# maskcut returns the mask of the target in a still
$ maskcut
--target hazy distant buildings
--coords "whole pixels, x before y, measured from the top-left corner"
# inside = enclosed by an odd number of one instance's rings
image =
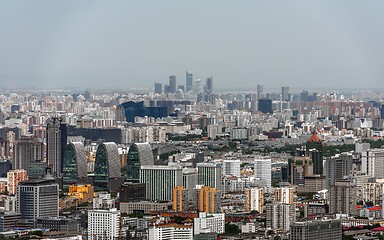
[[[206,80],[206,92],[208,93],[212,93],[213,91],[213,77],[211,76],[212,77],[208,77]]]
[[[186,86],[185,84],[186,88],[186,92],[188,92],[192,89],[193,83],[193,73],[189,71],[186,71]]]
[[[145,106],[143,101],[137,102],[131,101],[120,104],[123,106],[127,122],[134,122],[136,116],[137,117],[151,117],[158,118],[167,117],[169,113],[169,108],[164,106]]]
[[[170,76],[169,77],[169,93],[175,93],[176,91],[176,76],[172,75]]]
[[[163,87],[161,83],[155,83],[155,93],[160,94],[164,93],[163,92]]]
[[[258,110],[263,113],[273,113],[272,102],[272,100],[263,98],[258,100]]]
[[[284,87],[283,85],[281,95],[281,100],[284,101],[290,101],[290,98],[289,87]]]

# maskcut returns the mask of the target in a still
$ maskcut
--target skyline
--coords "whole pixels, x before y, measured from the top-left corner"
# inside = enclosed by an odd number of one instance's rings
[[[153,88],[154,82],[167,83],[169,75],[177,75],[177,84],[185,84],[185,70],[191,70],[194,74],[194,80],[214,76],[214,89],[256,89],[257,83],[272,89],[289,86],[293,89],[301,89],[358,88],[380,88],[384,74],[379,63],[384,60],[384,47],[383,16],[384,2],[370,0],[369,5],[359,1],[318,1],[308,2],[300,0],[286,2],[256,1],[245,1],[241,4],[229,2],[213,1],[208,2],[200,1],[188,2],[166,1],[159,2],[139,1],[90,2],[84,1],[53,2],[49,1],[0,1],[0,88],[118,88],[122,89],[141,88]]]

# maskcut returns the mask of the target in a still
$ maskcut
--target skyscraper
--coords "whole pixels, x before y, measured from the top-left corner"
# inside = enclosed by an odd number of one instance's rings
[[[54,175],[61,175],[63,168],[63,164],[64,152],[67,145],[67,125],[63,122],[62,118],[53,117],[47,120],[46,132],[47,162],[48,166],[51,168]]]
[[[193,202],[194,204],[195,210],[199,212],[214,213],[220,212],[221,202],[221,193],[214,188],[206,186],[200,185],[195,186],[197,187],[194,191],[194,198]]]
[[[197,163],[198,175],[198,184],[201,185],[208,186],[216,189],[221,192],[221,177],[222,173],[221,169],[221,165],[218,163],[208,162],[210,163]]]
[[[160,83],[155,83],[155,93],[160,94],[162,94],[163,90],[162,88],[163,88],[162,84]]]
[[[170,76],[169,77],[169,92],[171,93],[175,93],[176,91],[176,76],[172,75]]]
[[[280,100],[285,101],[290,101],[290,98],[289,87],[284,87],[283,85],[282,89],[282,93],[281,91],[282,99]]]
[[[208,93],[212,93],[213,91],[213,76],[209,77],[206,79],[206,92]]]
[[[258,99],[261,98],[261,97],[263,93],[263,85],[258,84],[257,87],[257,97]]]
[[[36,161],[36,160],[41,161],[44,159],[44,146],[43,142],[39,139],[33,136],[22,136],[20,140],[16,140],[14,147],[14,155],[13,168],[16,169],[23,169],[28,170],[30,163]]]
[[[63,172],[63,183],[65,189],[70,185],[85,182],[87,175],[87,159],[84,146],[81,142],[72,142],[67,145],[64,155]]]
[[[253,210],[257,211],[260,213],[262,213],[264,209],[264,189],[262,188],[258,188],[252,187],[254,188],[249,188],[244,190],[244,212],[249,212]]]
[[[263,113],[273,113],[272,102],[272,100],[263,98],[258,100],[258,110]]]
[[[127,157],[127,180],[132,181],[138,182],[140,178],[140,167],[146,165],[154,165],[154,159],[151,146],[149,143],[135,143],[130,146]]]
[[[96,152],[95,167],[95,171],[94,184],[96,189],[103,189],[105,190],[110,188],[110,180],[119,178],[121,176],[120,163],[117,145],[113,142],[107,142],[99,145]]]
[[[193,81],[193,73],[189,71],[186,71],[186,92],[188,92],[192,89]]]
[[[254,164],[254,174],[255,178],[258,178],[260,182],[265,188],[265,189],[268,193],[271,187],[271,180],[272,176],[271,171],[271,159],[263,158],[258,158],[260,159],[255,159]]]

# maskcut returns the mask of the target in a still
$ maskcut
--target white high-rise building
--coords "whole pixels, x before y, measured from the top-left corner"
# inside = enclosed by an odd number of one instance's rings
[[[149,227],[149,240],[193,240],[193,227],[190,225],[168,224],[155,224]]]
[[[370,149],[366,152],[362,152],[362,169],[367,169],[367,174],[373,177],[378,178],[384,178],[384,149]]]
[[[173,188],[177,186],[183,186],[183,175],[181,166],[171,166],[148,165],[141,166],[140,173],[140,183],[146,183],[146,198],[152,201],[171,201]]]
[[[240,177],[240,171],[241,161],[239,160],[224,160],[223,163],[223,174],[226,175],[232,175],[238,177]]]
[[[208,186],[214,188],[219,191],[221,191],[221,178],[222,174],[221,173],[221,164],[217,163],[210,162],[206,163],[197,163],[198,175],[198,184],[201,185]]]
[[[262,188],[248,188],[250,189],[245,189],[244,194],[244,210],[245,212],[249,212],[254,210],[260,212],[258,213],[262,213],[264,209],[264,189]]]
[[[276,228],[288,230],[290,229],[290,225],[294,223],[296,221],[295,206],[292,204],[271,203],[266,205],[266,227],[269,229],[276,229]]]
[[[94,209],[88,211],[88,240],[114,239],[118,239],[120,230],[120,211],[115,208],[110,209]]]
[[[259,180],[261,184],[260,186],[264,186],[266,192],[270,192],[271,190],[271,159],[267,158],[256,158],[254,162],[254,174],[255,178],[259,179]]]
[[[221,234],[225,232],[225,215],[224,213],[216,214],[207,214],[204,212],[199,212],[199,216],[198,218],[194,218],[194,235],[195,235],[203,233],[216,233]]]

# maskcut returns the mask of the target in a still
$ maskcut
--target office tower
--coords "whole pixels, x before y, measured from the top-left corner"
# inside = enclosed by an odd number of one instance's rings
[[[63,172],[63,183],[64,189],[67,189],[70,185],[80,183],[85,183],[87,178],[87,162],[86,151],[83,144],[80,142],[73,142],[68,144],[64,153]]]
[[[130,181],[134,181],[138,182],[140,178],[139,174],[140,172],[140,167],[146,165],[154,165],[154,159],[152,149],[150,144],[148,143],[135,143],[130,146],[127,157],[127,180]]]
[[[258,84],[257,87],[257,99],[260,99],[263,93],[263,85]]]
[[[163,87],[161,83],[155,83],[155,93],[160,94],[164,93],[163,92]]]
[[[255,178],[259,179],[259,181],[261,184],[262,187],[263,185],[266,191],[266,192],[270,192],[271,184],[271,177],[272,179],[271,172],[271,159],[267,158],[260,158],[254,160],[254,174]]]
[[[323,175],[323,145],[321,140],[315,132],[308,140],[306,146],[306,154],[307,156],[311,157],[313,165],[313,174],[318,175]]]
[[[308,93],[308,91],[304,90],[301,92],[300,99],[300,101],[305,103],[308,102],[309,98]]]
[[[327,189],[334,185],[336,180],[338,180],[342,179],[346,176],[347,176],[351,173],[353,165],[353,155],[350,153],[343,153],[341,154],[337,154],[326,160],[325,164],[326,176],[326,185]]]
[[[189,71],[186,71],[186,92],[188,92],[192,89],[193,81],[193,73]]]
[[[334,185],[330,186],[329,191],[329,210],[331,214],[341,213],[344,214],[349,214],[353,215],[358,213],[356,207],[358,199],[357,196],[358,192],[358,187],[356,186],[356,182],[351,179],[340,179],[335,181]]]
[[[58,118],[54,117],[47,120],[46,133],[46,140],[47,162],[48,166],[52,169],[54,175],[61,175],[63,168],[63,163],[64,153],[67,143],[67,125],[63,122],[62,118]]]
[[[294,202],[294,189],[290,187],[282,187],[278,188],[275,188],[273,189],[274,193],[274,201],[280,203],[293,204]]]
[[[199,212],[199,216],[200,217],[192,219],[194,220],[193,228],[194,226],[194,235],[197,235],[203,233],[216,233],[221,234],[225,232],[225,215],[224,213],[220,213],[208,214],[204,212]]]
[[[119,198],[120,196],[120,202],[135,202],[145,200],[146,195],[145,183],[139,183],[125,182],[120,188],[120,193]]]
[[[313,221],[299,222],[292,223],[290,231],[289,240],[306,240],[321,239],[334,240],[338,240],[342,239],[342,226],[340,220],[317,220]]]
[[[214,188],[206,186],[201,185],[197,185],[195,190],[194,188],[194,198],[193,203],[196,210],[196,211],[210,213],[220,212],[221,202],[221,193],[217,190]]]
[[[172,75],[170,76],[169,77],[169,92],[171,93],[175,93],[176,91],[176,76]]]
[[[146,198],[151,201],[172,201],[172,192],[174,187],[178,186],[182,186],[183,182],[182,167],[180,166],[172,166],[150,165],[142,165],[140,172],[140,183],[146,183]]]
[[[290,98],[289,87],[284,87],[283,85],[282,90],[281,94],[282,96],[281,100],[284,101],[290,101]]]
[[[212,76],[206,79],[206,92],[208,93],[212,93],[213,91],[213,76]]]
[[[382,106],[381,104],[380,113],[380,118],[383,119],[384,119],[384,103]]]
[[[272,104],[272,100],[263,98],[258,100],[258,111],[262,112],[263,113],[273,113]]]
[[[21,217],[20,213],[17,213],[13,211],[0,211],[0,232],[10,231],[15,229],[20,225]],[[5,236],[4,239],[7,239]],[[10,239],[12,238],[7,238]]]
[[[55,183],[54,179],[34,179],[19,183],[17,187],[17,203],[16,210],[21,213],[21,219],[33,224],[36,219],[41,218],[58,217],[59,213],[59,185]]]
[[[172,210],[175,211],[187,211],[189,210],[188,195],[188,190],[186,189],[182,186],[177,186],[173,188],[172,195]]]
[[[222,177],[221,170],[221,165],[218,163],[209,162],[211,163],[197,163],[198,175],[198,184],[201,185],[208,186],[216,189],[221,192],[221,175]]]
[[[102,189],[106,190],[112,187],[111,184],[112,184],[111,179],[116,179],[120,177],[121,173],[119,159],[118,149],[116,144],[112,142],[107,142],[105,143],[101,143],[98,147],[96,153],[95,165],[94,172],[95,174],[94,179],[94,183],[95,189]]]
[[[266,227],[269,229],[283,229],[287,231],[290,229],[290,225],[294,223],[296,221],[295,206],[294,204],[274,203],[269,203],[265,205],[266,213]]]
[[[196,169],[197,168],[184,168],[183,171],[183,185],[188,191],[188,201],[192,201],[194,196],[194,189],[198,183],[198,175]]]
[[[259,213],[263,213],[264,209],[264,189],[262,188],[252,187],[254,188],[249,188],[244,190],[244,212],[256,211]]]
[[[289,175],[289,180],[291,184],[296,185],[304,184],[305,182],[304,178],[308,176],[312,176],[313,174],[313,166],[312,159],[309,157],[296,156],[292,158],[290,158],[288,163]]]
[[[33,136],[21,136],[21,138],[15,142],[14,149],[13,168],[16,169],[23,169],[27,170],[32,162],[37,161],[42,161],[44,158],[44,142],[39,139]]]
[[[120,211],[115,208],[110,209],[94,209],[88,211],[88,240],[111,239],[118,239],[120,235]]]
[[[8,184],[7,186],[8,194],[12,195],[16,194],[18,184],[23,181],[27,180],[28,177],[27,174],[26,170],[22,169],[18,169],[14,170],[10,170],[7,174],[7,180]]]
[[[240,177],[240,171],[241,161],[239,160],[229,159],[231,160],[224,160],[223,163],[223,174],[226,175],[232,175],[238,177]]]
[[[361,162],[361,170],[367,174],[372,177],[379,178],[384,178],[384,149],[382,148],[380,148],[375,149],[369,149],[366,151],[362,153]]]
[[[124,109],[125,117],[126,117],[126,121],[129,122],[133,123],[135,121],[135,117],[147,117],[160,118],[167,117],[169,113],[171,110],[175,110],[171,107],[173,106],[159,106],[159,101],[157,106],[149,106],[149,107],[144,105],[144,101],[137,102],[131,101],[126,102],[121,104]],[[122,139],[118,140],[120,142],[121,140]]]

